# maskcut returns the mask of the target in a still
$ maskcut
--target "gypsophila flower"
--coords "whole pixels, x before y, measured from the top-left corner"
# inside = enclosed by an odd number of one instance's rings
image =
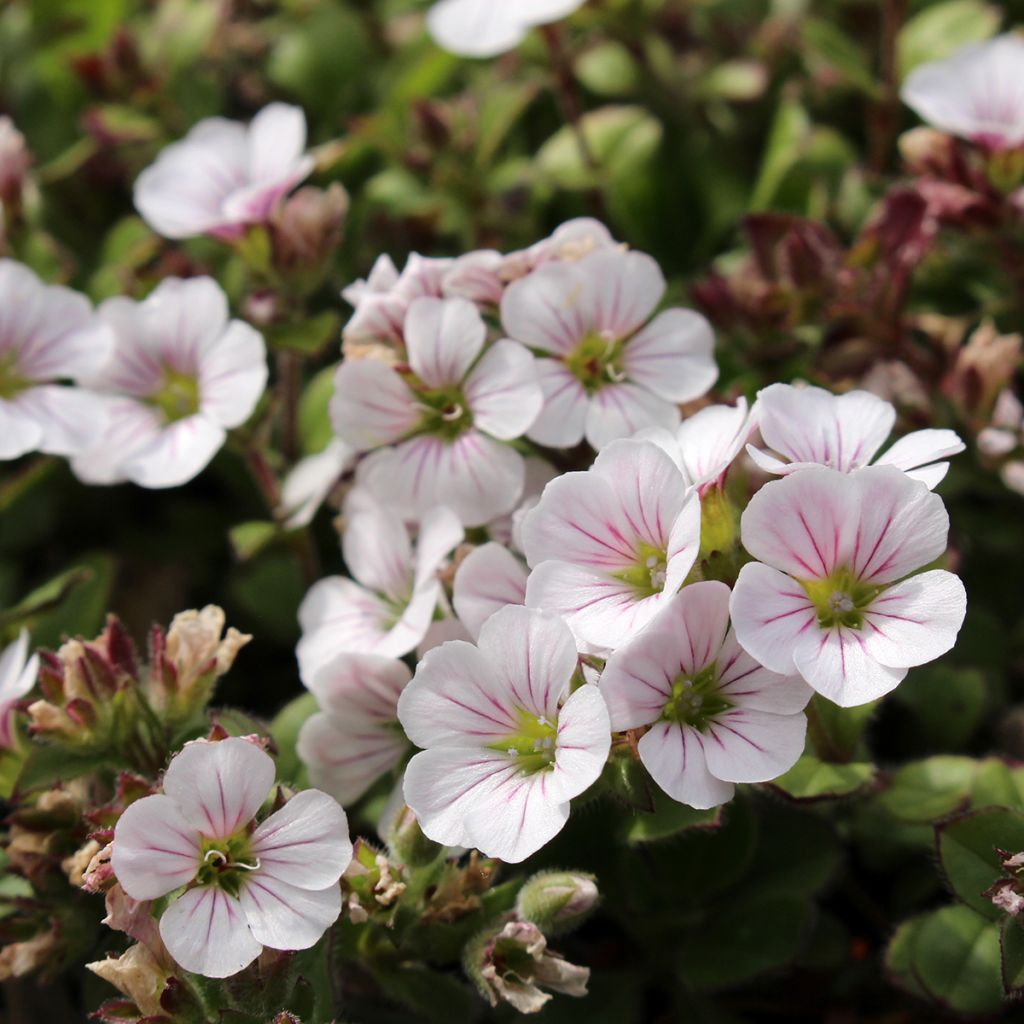
[[[490,542],[475,549],[463,559],[455,575],[452,602],[457,615],[472,637],[477,637],[482,626],[494,613],[509,605],[522,605],[525,601],[528,572],[526,566],[512,551],[496,542]]]
[[[298,612],[303,634],[297,650],[302,678],[309,683],[319,668],[342,652],[366,653],[398,658],[413,650],[424,637],[443,595],[437,571],[464,536],[455,514],[446,508],[436,508],[422,518],[415,546],[403,521],[394,511],[358,495],[343,535],[344,561],[353,578],[334,576],[321,580],[309,590]]]
[[[538,413],[543,402],[532,355],[515,341],[501,340],[484,349],[487,327],[475,307],[466,300],[421,298],[410,304],[403,330],[410,365],[393,367],[372,358],[343,362],[336,374],[336,392],[329,408],[337,435],[360,452],[382,448],[360,464],[357,480],[380,499],[412,518],[441,503],[451,507],[466,526],[478,526],[513,510],[523,491],[526,470],[522,456],[506,443],[523,435]]]
[[[531,855],[559,832],[569,817],[569,802],[596,782],[610,750],[609,720],[603,699],[595,686],[585,683],[570,694],[570,685],[577,666],[577,652],[570,630],[558,618],[530,609],[512,606],[495,613],[481,628],[477,646],[453,640],[427,654],[399,700],[398,717],[412,742],[425,749],[414,756],[405,773],[404,796],[428,837],[444,845],[476,847],[489,856],[516,863]]]
[[[645,627],[681,586],[694,563],[700,544],[700,503],[696,491],[688,487],[676,465],[662,449],[648,441],[619,440],[602,450],[589,471],[566,474],[549,483],[536,507],[525,518],[522,529],[524,549],[531,572],[527,586],[527,605],[562,615],[580,641],[599,649],[615,648]]]
[[[156,900],[186,886],[160,917],[160,935],[170,955],[185,970],[217,979],[235,974],[254,960],[265,946],[280,950],[306,949],[315,944],[341,913],[339,878],[353,856],[345,813],[331,796],[308,789],[291,798],[284,806],[257,825],[253,820],[274,785],[275,763],[262,749],[245,739],[230,738],[217,743],[196,740],[173,758],[163,778],[163,794],[146,797],[131,804],[116,823],[112,861],[114,873],[127,894],[137,900]]]
[[[38,673],[39,663],[38,654],[29,655],[29,635],[26,629],[22,629],[16,641],[5,648],[0,654],[0,748],[7,749],[13,747],[15,742],[14,721],[15,710],[18,702],[28,694],[35,684]]]
[[[107,357],[112,343],[109,330],[95,317],[87,299],[65,287],[45,285],[29,268],[12,260],[0,259],[0,460],[13,459],[33,451],[65,456],[74,454],[92,443],[103,426],[104,412],[101,400],[83,388],[62,386],[61,380],[81,381],[92,374]]]
[[[100,316],[112,331],[116,342],[109,360],[90,378],[90,385],[106,393],[107,425],[98,442],[72,460],[75,473],[86,482],[100,485],[129,480],[145,488],[179,487],[200,473],[224,444],[228,431],[248,420],[265,388],[268,374],[263,337],[244,321],[230,320],[226,296],[214,279],[202,277],[185,280],[166,279],[140,304],[125,298],[110,299],[100,309]]]
[[[964,444],[953,431],[932,429],[915,431],[900,438],[880,456],[875,456],[891,434],[896,417],[895,407],[869,392],[855,391],[836,396],[820,388],[774,384],[759,392],[753,415],[765,442],[780,458],[749,445],[747,451],[760,468],[770,473],[784,475],[815,465],[823,465],[845,472],[851,472],[869,464],[894,466],[933,488],[943,479],[950,466],[946,459],[964,450]]]
[[[992,150],[1010,149],[1024,144],[1024,38],[1014,32],[987,41],[965,45],[947,59],[917,66],[908,76],[901,91],[902,100],[932,126]]]
[[[681,309],[668,309],[647,323],[665,292],[665,281],[655,261],[643,254],[614,249],[597,251],[573,263],[550,262],[509,286],[502,301],[501,316],[507,335],[539,353],[538,371],[544,394],[544,409],[527,433],[537,443],[554,447],[572,447],[585,438],[595,449],[647,427],[659,426],[674,429],[681,418],[676,404],[700,397],[716,381],[718,372],[712,356],[714,341],[710,325],[698,312]]]
[[[308,768],[311,782],[332,795],[344,806],[357,801],[375,781],[398,765],[410,746],[398,723],[397,706],[399,697],[412,675],[404,662],[375,655],[343,653],[315,670],[306,684],[316,698],[320,710],[304,722],[298,737],[297,752]]]
[[[651,727],[638,741],[641,760],[659,786],[673,798],[696,808],[709,808],[730,800],[736,784],[769,781],[791,768],[803,752],[806,720],[802,712],[813,692],[798,676],[784,676],[767,670],[741,648],[729,623],[729,587],[711,580],[686,586],[642,633],[612,654],[600,678],[600,689],[607,703],[613,731]]]
[[[280,200],[313,171],[314,159],[304,153],[306,142],[306,123],[302,109],[275,102],[261,110],[248,126],[216,116],[200,122],[180,141],[168,146],[136,180],[134,196],[136,208],[153,230],[171,240],[210,235],[226,240],[238,239],[251,224],[265,223]]]
[[[949,571],[934,570],[912,575],[945,553],[949,519],[940,497],[893,466],[874,466],[849,474],[823,468],[807,469],[764,486],[745,509],[741,522],[743,546],[758,562],[743,566],[732,596],[731,613],[738,641],[751,656],[773,671],[785,674],[797,672],[818,692],[844,707],[870,702],[895,688],[910,668],[933,660],[952,648],[967,609],[963,583]]]
[[[513,0],[498,4],[490,0],[439,0],[428,13],[427,24],[431,34],[440,47],[461,56],[484,58],[496,56],[516,47],[534,27],[555,22],[569,15],[582,6],[585,0]]]

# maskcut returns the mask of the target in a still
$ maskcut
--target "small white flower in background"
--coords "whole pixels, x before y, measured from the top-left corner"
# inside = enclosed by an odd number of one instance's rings
[[[338,438],[333,438],[323,450],[302,459],[294,466],[283,481],[281,489],[281,501],[277,513],[288,530],[297,530],[310,524],[321,506],[338,483],[344,472],[350,469],[355,460],[355,453]]]
[[[92,375],[108,356],[112,343],[109,330],[96,318],[86,297],[64,287],[46,285],[27,267],[12,260],[0,259],[0,460],[14,459],[33,451],[66,456],[75,454],[93,442],[103,426],[103,402],[88,390],[60,385],[61,380],[81,381]]]
[[[1011,390],[1005,389],[998,396],[990,424],[979,433],[977,440],[978,450],[987,458],[993,460],[1003,460],[999,470],[1006,487],[1024,495],[1024,459],[1018,454],[1024,446],[1024,406]]]
[[[645,254],[602,249],[575,262],[549,262],[507,288],[500,310],[507,335],[539,353],[538,371],[544,394],[544,409],[526,434],[532,441],[552,447],[572,447],[585,438],[595,449],[647,427],[675,428],[681,419],[677,404],[704,395],[719,376],[713,357],[714,338],[710,325],[698,312],[681,309],[668,309],[647,323],[665,292],[665,280],[655,261]]]
[[[489,542],[474,549],[460,564],[454,578],[452,602],[457,616],[474,639],[483,625],[495,612],[508,605],[523,605],[525,601],[528,572],[524,562],[507,548],[497,542]]]
[[[336,375],[336,390],[330,409],[335,431],[341,439],[359,451],[382,449],[360,463],[356,480],[385,503],[412,517],[440,504],[451,507],[466,526],[478,526],[512,511],[523,492],[525,473],[524,457],[506,443],[522,436],[539,412],[543,400],[532,355],[521,344],[503,339],[485,348],[487,327],[476,308],[467,300],[418,299],[409,306],[404,331],[409,367],[393,367],[372,358],[343,362]]]
[[[589,471],[566,474],[549,483],[536,507],[524,520],[522,531],[525,555],[532,569],[527,586],[527,604],[563,616],[578,639],[598,650],[617,647],[645,627],[681,586],[697,558],[700,542],[700,500],[667,454],[653,442],[620,439],[602,450]]]
[[[299,734],[297,748],[301,760],[308,766],[311,783],[333,795],[343,806],[357,801],[375,781],[397,766],[409,749],[409,744],[398,723],[397,705],[400,694],[411,678],[411,672],[402,661],[373,655],[344,653],[312,672],[307,683],[321,710],[306,720]]]
[[[634,435],[634,439],[647,440],[658,444],[674,461],[688,484],[696,487],[702,495],[710,488],[721,484],[726,473],[744,447],[755,427],[755,421],[744,398],[740,398],[734,406],[718,405],[706,407],[684,420],[674,433],[658,428],[649,428]]]
[[[742,545],[758,561],[742,567],[731,601],[732,618],[738,640],[751,656],[771,670],[785,674],[798,672],[815,690],[843,707],[868,703],[894,689],[911,668],[936,659],[953,647],[967,610],[963,583],[950,571],[932,570],[911,576],[946,552],[949,519],[941,499],[924,485],[892,466],[875,466],[850,474],[823,468],[807,469],[765,485],[753,498],[741,518]]]
[[[248,419],[265,389],[268,373],[264,340],[256,330],[242,321],[230,320],[226,296],[214,279],[202,277],[185,280],[166,279],[140,304],[125,298],[110,299],[100,307],[100,316],[112,331],[116,342],[110,359],[88,379],[92,387],[106,393],[107,425],[97,443],[72,461],[74,471],[85,483],[106,484],[129,480],[148,489],[182,486],[202,471],[225,442],[228,429],[238,427]]]
[[[15,642],[6,647],[0,654],[0,748],[8,749],[14,746],[15,739],[14,728],[14,716],[16,704],[34,687],[38,673],[39,661],[37,654],[29,655],[29,633],[23,629]]]
[[[413,650],[425,635],[444,594],[436,573],[465,535],[452,510],[438,506],[422,518],[414,547],[407,527],[397,513],[357,493],[349,503],[348,521],[341,541],[346,567],[353,578],[334,576],[319,581],[307,592],[298,613],[303,635],[296,649],[303,681],[309,683],[321,667],[343,652],[351,652],[400,657]]]
[[[279,950],[303,950],[314,945],[339,916],[341,907],[339,879],[353,856],[345,813],[333,798],[317,790],[302,791],[258,825],[252,821],[274,786],[275,766],[268,754],[246,739],[232,738],[215,743],[200,740],[189,744],[171,760],[163,779],[163,794],[143,798],[130,805],[116,824],[111,865],[124,891],[135,900],[154,900],[187,886],[160,918],[159,933],[170,955],[184,970],[214,978],[229,977],[253,962],[264,946]]]
[[[814,692],[797,676],[784,676],[765,669],[740,647],[729,624],[730,590],[720,582],[698,582],[684,588],[643,632],[611,656],[600,678],[600,688],[608,707],[613,731],[652,726],[639,740],[639,756],[657,784],[674,799],[697,808],[711,808],[732,799],[736,783],[766,782],[790,769],[803,752],[806,726],[803,710]]]
[[[0,214],[4,203],[15,202],[19,199],[26,176],[31,166],[31,155],[28,150],[25,138],[8,116],[0,116]]]
[[[201,121],[181,140],[166,147],[136,181],[134,193],[135,207],[153,230],[168,239],[184,239],[208,234],[228,241],[242,236],[249,224],[266,223],[278,202],[313,171],[314,158],[306,153],[306,123],[302,109],[275,102],[261,110],[249,125],[217,117]]]
[[[923,64],[911,71],[902,87],[901,97],[921,118],[935,128],[993,150],[1011,149],[1024,144],[1024,37],[1014,32],[984,42],[967,44],[945,60]]]
[[[874,465],[892,465],[933,488],[943,479],[949,468],[948,458],[963,451],[966,446],[953,431],[944,429],[919,430],[903,436],[875,460],[876,454],[891,434],[896,418],[895,407],[869,392],[857,391],[836,395],[819,388],[774,384],[759,392],[753,414],[765,443],[786,461],[748,445],[748,454],[765,472],[782,475],[817,465],[827,466],[845,473],[859,469],[874,461]]]
[[[608,713],[597,686],[583,684],[570,695],[570,685],[577,666],[577,651],[570,630],[556,617],[519,606],[498,611],[482,626],[477,646],[454,640],[428,653],[399,699],[398,716],[409,738],[424,750],[414,756],[405,773],[404,796],[428,837],[443,845],[474,847],[489,856],[516,863],[536,852],[560,831],[569,817],[570,801],[597,781],[611,748]]]
[[[571,14],[583,5],[586,0],[506,0],[499,2],[492,0],[440,0],[430,11],[427,18],[428,30],[438,45],[452,53],[465,57],[485,58],[497,56],[518,46],[532,28],[557,21]]]

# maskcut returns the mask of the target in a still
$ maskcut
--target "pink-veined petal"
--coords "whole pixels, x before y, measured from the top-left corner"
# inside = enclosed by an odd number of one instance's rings
[[[495,612],[508,605],[522,605],[525,600],[527,571],[521,560],[500,544],[491,542],[474,549],[461,563],[454,578],[453,606],[459,618],[474,638],[478,635],[481,627]]]
[[[166,910],[160,919],[160,934],[168,951],[177,964],[187,971],[210,978],[224,978],[236,974],[251,963],[261,952],[262,946],[253,935],[238,901],[217,887],[203,887],[187,891]]]
[[[875,465],[892,465],[905,471],[919,470],[923,467],[940,473],[939,480],[946,474],[947,465],[940,467],[933,465],[964,451],[966,447],[961,438],[952,430],[926,429],[913,432],[900,438],[876,460]]]
[[[607,385],[592,394],[587,410],[585,424],[585,433],[588,443],[598,452],[617,439],[629,437],[643,429],[654,427],[660,427],[671,430],[679,426],[680,414],[678,407],[671,402],[636,384],[627,382]]]
[[[551,262],[508,286],[501,303],[502,322],[508,337],[531,349],[563,356],[572,351],[586,336],[593,326],[593,310],[588,303],[589,298],[586,294],[586,278],[577,265]]]
[[[638,748],[642,762],[658,785],[673,799],[698,809],[706,809],[723,804],[733,797],[734,785],[716,778],[708,769],[703,736],[690,726],[658,721],[639,741]]]
[[[207,349],[200,361],[199,378],[202,411],[216,422],[228,429],[238,427],[249,418],[266,387],[268,372],[264,339],[259,333],[247,324],[236,320],[229,323],[226,329]]]
[[[166,425],[144,445],[131,453],[121,465],[121,472],[131,481],[142,487],[157,489],[177,487],[187,483],[204,470],[226,441],[226,432],[223,427],[202,415],[194,415]]]
[[[117,822],[112,857],[114,873],[127,894],[137,900],[150,900],[158,898],[192,881],[201,863],[199,834],[194,824],[186,819],[175,800],[166,795],[154,795],[137,800],[128,807]]]
[[[579,261],[576,265],[585,283],[581,304],[586,311],[588,329],[614,340],[624,339],[638,330],[651,315],[664,294],[665,280],[655,260],[646,254],[614,248],[595,252]]]
[[[597,781],[607,760],[611,743],[611,727],[609,713],[601,691],[595,685],[587,684],[576,689],[565,702],[558,713],[555,767],[549,772],[548,791],[551,800],[567,801],[580,795]]]
[[[708,771],[717,778],[734,783],[752,783],[769,781],[785,773],[796,763],[804,749],[807,721],[803,714],[780,715],[737,706],[715,717],[703,735],[704,749]]]
[[[714,384],[718,377],[718,369],[713,357],[714,335],[711,326],[703,316],[691,310],[671,309],[660,314],[628,342],[623,353],[622,366],[627,378],[662,398],[675,403],[691,401],[705,394]]]
[[[344,558],[349,572],[363,586],[382,593],[396,601],[408,598],[414,578],[412,547],[407,530],[400,516],[388,508],[377,506],[349,516],[342,542]]]
[[[463,391],[472,413],[475,426],[483,432],[500,440],[513,440],[526,433],[538,416],[544,403],[544,398],[539,382],[534,358],[522,344],[505,339],[495,342],[486,352],[467,377]]]
[[[420,586],[435,579],[439,570],[455,549],[464,540],[465,532],[458,518],[450,508],[439,506],[429,510],[421,517],[416,544],[416,585]]]
[[[590,400],[581,382],[558,360],[540,358],[536,360],[537,378],[542,390],[543,398],[542,408],[526,435],[537,444],[555,448],[573,447],[583,440]]]
[[[798,641],[793,651],[793,657],[797,669],[812,688],[841,707],[851,707],[868,703],[894,690],[907,674],[907,669],[884,666],[873,657],[860,630],[840,626],[829,629],[808,630]]]
[[[791,715],[804,710],[814,692],[798,674],[785,675],[768,670],[748,654],[738,643],[734,632],[731,628],[718,654],[717,664],[720,692],[738,707],[780,715]]]
[[[394,442],[405,435],[419,423],[421,416],[416,397],[398,373],[384,363],[371,359],[342,362],[335,375],[335,393],[328,408],[336,435],[357,450],[364,451]]]
[[[404,333],[409,362],[415,375],[430,388],[442,388],[456,386],[461,383],[482,350],[486,337],[486,326],[477,308],[469,300],[422,297],[413,301],[407,312]]]
[[[299,950],[313,947],[341,913],[341,890],[337,883],[319,890],[300,888],[273,877],[268,877],[261,870],[249,877],[239,895],[238,901],[250,930],[257,942],[276,950]]]

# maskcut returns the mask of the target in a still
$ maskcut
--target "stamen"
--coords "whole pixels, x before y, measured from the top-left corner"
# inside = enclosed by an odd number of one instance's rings
[[[222,865],[228,864],[228,859],[224,853],[216,849],[209,849],[204,856],[204,862],[209,862],[213,860]]]
[[[464,410],[460,404],[457,403],[441,413],[441,418],[446,422],[457,422],[463,415]]]

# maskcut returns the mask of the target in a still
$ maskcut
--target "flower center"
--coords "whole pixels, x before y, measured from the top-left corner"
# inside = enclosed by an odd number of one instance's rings
[[[418,396],[423,415],[421,430],[452,441],[471,428],[473,424],[472,412],[460,389],[452,387],[427,390],[421,391]]]
[[[591,332],[569,353],[563,359],[564,364],[583,385],[590,395],[611,383],[618,383],[625,379],[625,374],[620,364],[624,348],[623,342],[605,334]]]
[[[172,423],[197,414],[200,408],[200,397],[198,381],[195,376],[166,368],[162,387],[147,400],[162,412],[167,423]]]
[[[716,664],[713,662],[693,676],[679,674],[673,682],[671,696],[663,708],[661,719],[669,722],[689,725],[701,732],[705,731],[716,717],[733,707],[733,703],[723,696],[720,690]]]
[[[238,896],[248,875],[260,868],[260,860],[252,853],[249,835],[243,831],[228,838],[218,840],[202,837],[200,849],[202,858],[194,880],[199,887],[216,886],[234,897]]]
[[[17,370],[17,359],[15,353],[11,352],[0,356],[0,400],[13,398],[28,386],[29,382],[20,376]]]
[[[617,578],[622,580],[635,589],[639,597],[648,597],[661,593],[664,589],[667,577],[667,552],[639,541],[636,551],[636,560],[633,566],[612,574]]]
[[[538,717],[520,708],[516,732],[490,745],[492,749],[506,753],[517,765],[522,772],[529,775],[552,768],[556,760],[557,746],[557,722],[552,723],[543,717]]]
[[[826,629],[841,626],[860,630],[864,624],[864,612],[869,608],[883,588],[866,584],[857,579],[849,569],[839,569],[826,578],[815,580],[800,580],[801,585],[815,606],[819,626]]]

